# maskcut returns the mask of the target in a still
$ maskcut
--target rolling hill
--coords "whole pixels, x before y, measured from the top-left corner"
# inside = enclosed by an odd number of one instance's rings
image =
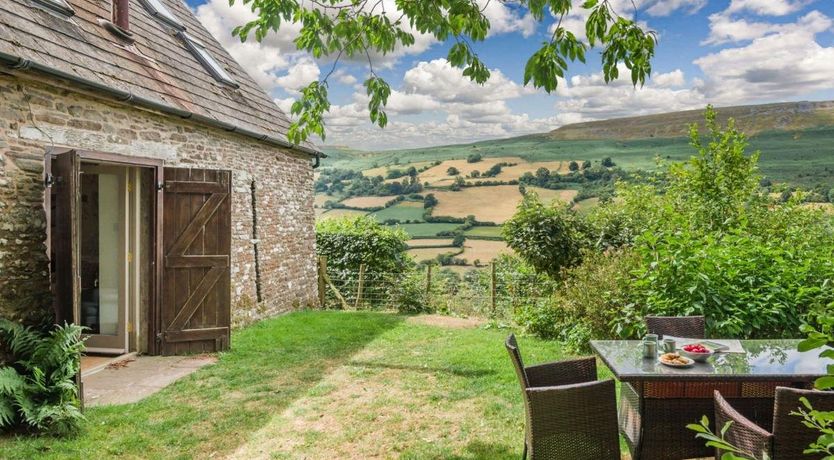
[[[675,161],[686,160],[693,152],[687,137],[689,123],[702,122],[703,110],[680,112],[571,124],[546,133],[444,146],[372,152],[330,147],[324,151],[330,155],[323,166],[361,170],[383,166],[428,161],[462,159],[475,152],[485,157],[517,156],[531,162],[540,161],[600,160],[611,156],[619,166],[628,169],[654,169],[658,157]],[[739,126],[749,137],[749,151],[761,151],[761,172],[775,180],[808,187],[824,184],[834,187],[834,101],[819,102],[796,102],[717,108],[719,119],[723,124],[729,116],[735,118]]]
[[[546,134],[547,138],[555,140],[626,140],[656,138],[675,138],[688,136],[688,126],[693,123],[698,123],[703,128],[703,110],[692,110],[660,114],[613,119],[572,124],[561,127]],[[834,125],[834,101],[810,102],[809,101],[726,107],[718,109],[718,122],[725,125],[729,118],[735,119],[737,127],[750,136],[769,131],[797,131]]]

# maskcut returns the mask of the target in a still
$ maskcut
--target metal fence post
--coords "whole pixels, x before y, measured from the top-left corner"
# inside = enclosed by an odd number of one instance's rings
[[[493,319],[496,315],[497,310],[496,297],[496,269],[494,261],[491,265],[491,303],[492,313]]]
[[[357,293],[354,306],[354,309],[358,309],[361,303],[364,287],[364,277],[366,265],[364,264],[360,264],[358,279]]]
[[[320,304],[320,308],[325,309],[326,283],[327,260],[326,256],[319,256],[318,261],[318,295]]]
[[[427,267],[426,277],[425,298],[424,302],[426,303],[426,306],[429,306],[431,289],[432,268],[432,264],[428,264]]]

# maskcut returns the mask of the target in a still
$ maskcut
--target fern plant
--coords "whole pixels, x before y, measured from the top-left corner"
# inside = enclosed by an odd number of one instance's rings
[[[58,326],[47,332],[38,331],[4,319],[0,319],[0,346],[8,357],[5,363],[0,362],[0,429],[5,430],[20,428],[51,434],[62,435],[75,431],[84,419],[80,406],[75,378],[80,369],[80,356],[83,349],[82,330],[80,326],[69,324]]]

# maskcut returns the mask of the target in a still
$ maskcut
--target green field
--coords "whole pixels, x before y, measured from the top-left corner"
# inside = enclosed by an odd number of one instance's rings
[[[422,221],[423,219],[424,207],[422,202],[408,202],[406,201],[370,214],[371,216],[375,217],[378,221],[383,222],[388,220],[407,221]]]
[[[398,226],[405,230],[412,238],[424,238],[436,236],[438,232],[445,231],[450,231],[460,226],[460,224],[448,223],[419,223],[417,224],[399,224]]]
[[[501,236],[502,226],[475,226],[464,232],[465,236],[471,238],[476,239],[479,237],[500,238]]]
[[[432,160],[460,159],[477,152],[485,157],[518,156],[529,161],[577,160],[598,160],[610,156],[618,166],[628,170],[656,168],[656,158],[682,162],[695,153],[687,138],[655,138],[619,141],[615,140],[554,140],[543,134],[538,134],[506,139],[492,140],[466,144],[417,149],[337,154],[325,160],[324,167],[335,167],[359,170],[390,164]],[[806,129],[799,132],[787,131],[766,131],[750,137],[748,152],[761,151],[760,167],[762,174],[778,181],[783,181],[802,186],[811,186],[822,183],[834,186],[834,126]]]

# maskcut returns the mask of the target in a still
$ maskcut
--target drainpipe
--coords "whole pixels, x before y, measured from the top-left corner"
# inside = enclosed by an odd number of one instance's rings
[[[4,64],[12,70],[41,73],[51,77],[70,82],[84,89],[105,97],[124,103],[128,103],[168,115],[171,115],[209,126],[240,134],[268,144],[297,151],[312,156],[326,158],[326,154],[311,148],[294,144],[282,139],[255,132],[239,127],[205,116],[159,103],[159,102],[136,95],[130,92],[113,88],[99,82],[46,66],[37,62],[0,51],[0,64]],[[318,157],[316,164],[318,167]]]
[[[313,166],[312,164],[312,169],[317,169],[320,165],[320,161],[321,155],[318,151],[317,153],[316,151],[314,159],[315,160]]]

